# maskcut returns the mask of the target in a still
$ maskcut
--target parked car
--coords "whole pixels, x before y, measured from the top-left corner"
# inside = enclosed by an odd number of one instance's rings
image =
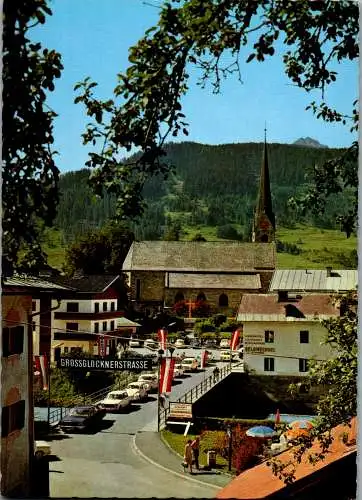
[[[230,357],[232,362],[233,361],[238,360],[239,354],[237,351],[223,350],[220,353],[220,357],[221,361],[230,361]]]
[[[106,412],[110,412],[114,411],[116,412],[128,407],[131,403],[132,399],[125,390],[120,390],[116,391],[112,391],[107,394],[106,398],[102,400],[99,404],[102,409],[106,410]]]
[[[140,341],[136,339],[130,339],[129,344],[130,347],[140,347]]]
[[[217,341],[215,340],[206,340],[204,343],[204,345],[205,347],[214,348],[216,347]]]
[[[191,343],[191,347],[195,349],[199,349],[203,346],[201,346],[201,342],[198,340],[193,340]]]
[[[177,339],[175,343],[175,347],[178,348],[183,348],[185,347],[185,343],[184,339]]]
[[[150,386],[150,390],[157,390],[158,388],[158,379],[156,375],[152,374],[143,374],[139,376],[138,381],[141,382],[148,383]]]
[[[176,363],[174,367],[174,378],[178,377],[182,377],[184,374],[184,370],[181,363]]]
[[[62,419],[59,423],[59,427],[64,431],[68,432],[75,431],[84,431],[90,429],[99,423],[103,418],[106,413],[103,408],[90,405],[85,406],[81,406],[77,407],[71,409],[69,414]]]
[[[150,387],[144,383],[140,382],[132,382],[127,386],[126,390],[128,394],[132,399],[132,400],[141,401],[147,399],[148,395],[148,389],[146,388]]]
[[[49,442],[38,440],[40,441],[35,441],[34,448],[34,454],[36,458],[40,458],[47,455],[51,455],[51,446]]]
[[[190,358],[184,358],[181,364],[182,367],[185,372],[190,371],[192,372],[197,371],[199,364],[197,359],[189,357]]]
[[[231,347],[230,346],[230,340],[228,339],[222,339],[220,342],[219,347],[223,349]]]

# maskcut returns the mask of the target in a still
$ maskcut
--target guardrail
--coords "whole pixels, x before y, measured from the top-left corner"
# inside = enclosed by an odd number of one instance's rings
[[[197,400],[204,394],[227,376],[232,371],[232,367],[228,364],[220,369],[218,375],[213,374],[206,378],[182,396],[175,401],[181,403],[193,403]],[[160,429],[165,428],[170,411],[168,406],[165,408],[160,408],[160,415],[159,419],[160,423]]]

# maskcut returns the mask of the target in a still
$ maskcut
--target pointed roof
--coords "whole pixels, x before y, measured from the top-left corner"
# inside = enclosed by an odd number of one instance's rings
[[[264,146],[261,169],[258,198],[258,202],[256,210],[256,217],[264,213],[267,215],[274,228],[275,228],[275,216],[273,212],[272,205],[272,201],[270,183],[269,166],[267,146],[266,137],[266,129],[265,131]]]

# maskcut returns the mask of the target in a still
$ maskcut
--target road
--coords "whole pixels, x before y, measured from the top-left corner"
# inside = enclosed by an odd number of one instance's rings
[[[149,498],[153,497],[170,498],[214,498],[217,490],[215,487],[196,483],[173,474],[152,465],[137,454],[133,446],[134,435],[139,431],[155,431],[157,424],[157,404],[156,395],[151,394],[148,402],[132,405],[129,412],[121,414],[107,414],[104,420],[103,429],[93,434],[77,434],[63,435],[64,439],[51,441],[52,453],[60,459],[50,463],[50,487],[51,497],[94,497]],[[203,380],[214,369],[211,365],[206,371],[190,375],[183,379],[177,379],[170,395],[171,400],[176,399]],[[183,349],[179,352],[191,353],[200,352]]]

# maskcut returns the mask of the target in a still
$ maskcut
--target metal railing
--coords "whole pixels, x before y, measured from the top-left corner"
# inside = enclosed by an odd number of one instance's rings
[[[218,375],[213,374],[206,378],[194,387],[189,391],[175,401],[181,403],[193,403],[196,401],[204,394],[227,376],[232,371],[232,367],[228,364],[220,369]],[[160,408],[160,429],[165,428],[170,411],[169,406],[165,408]]]

